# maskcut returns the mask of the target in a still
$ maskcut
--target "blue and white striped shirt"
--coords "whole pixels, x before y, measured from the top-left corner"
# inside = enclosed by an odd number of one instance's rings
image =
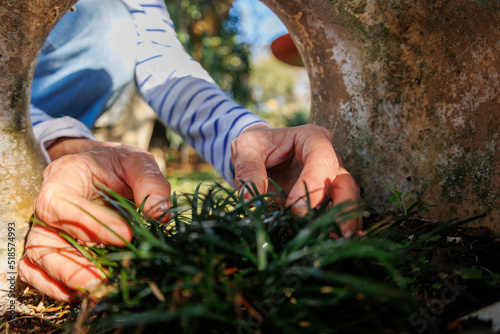
[[[131,13],[138,37],[136,54],[135,76],[138,88],[144,98],[151,106],[164,124],[174,129],[224,177],[230,184],[234,184],[234,170],[231,163],[230,143],[248,127],[257,124],[266,124],[261,118],[235,102],[217,86],[207,72],[187,54],[178,39],[163,0],[122,0]],[[69,116],[53,118],[43,111],[32,105],[31,112],[34,133],[48,160],[48,155],[45,148],[52,141],[61,137],[81,137],[95,139],[86,125]]]

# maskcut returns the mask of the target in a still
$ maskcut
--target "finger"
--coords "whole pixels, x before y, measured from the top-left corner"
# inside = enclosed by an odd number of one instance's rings
[[[120,157],[120,162],[123,168],[123,177],[125,182],[129,185],[133,192],[134,200],[137,205],[141,205],[143,201],[147,198],[144,207],[145,212],[149,212],[155,218],[161,216],[162,212],[170,207],[170,203],[169,199],[171,194],[171,189],[169,183],[161,172],[152,154],[128,148],[130,149],[121,152]]]
[[[47,273],[33,263],[28,259],[24,257],[19,262],[18,266],[19,274],[19,278],[23,281],[34,286],[37,290],[46,295],[59,301],[70,302],[79,302],[82,294],[78,291],[72,290],[51,278]]]
[[[353,177],[345,169],[341,167],[335,179],[329,188],[329,192],[328,196],[332,199],[332,205],[335,206],[344,203],[360,203],[361,198],[359,189]],[[362,228],[362,217],[357,217],[343,223],[340,227],[343,237],[349,237],[354,234]],[[346,209],[347,210],[355,209],[359,204],[355,204],[351,207]]]
[[[268,154],[266,148],[266,143],[262,142],[263,135],[255,135],[255,133],[249,132],[241,134],[241,135],[231,143],[231,150],[232,162],[235,169],[235,185],[238,186],[242,185],[241,179],[246,183],[253,182],[255,186],[260,194],[265,194],[268,188],[268,184],[266,166],[266,161]],[[251,197],[250,192],[245,188],[241,190],[241,192],[246,200]]]
[[[38,218],[54,228],[61,229],[73,237],[85,242],[94,242],[120,246],[124,246],[125,242],[122,240],[131,241],[133,233],[130,227],[117,213],[106,207],[97,204],[83,197],[80,192],[70,185],[57,183],[46,183],[42,189],[35,203],[35,213]]]
[[[292,205],[293,211],[300,215],[306,215],[308,208],[306,194],[309,198],[311,207],[315,207],[324,199],[326,186],[330,185],[335,179],[339,166],[339,162],[328,137],[322,131],[318,131],[303,141],[303,147],[298,146],[296,150],[297,160],[303,162],[303,168],[296,182],[290,191],[286,205]],[[298,145],[302,139],[298,137]]]
[[[35,224],[30,232],[26,245],[25,258],[45,272],[56,282],[58,282],[66,288],[73,290],[80,288],[92,290],[107,281],[104,274],[93,262],[88,259],[77,249],[71,245],[64,239],[57,232],[37,224]]]

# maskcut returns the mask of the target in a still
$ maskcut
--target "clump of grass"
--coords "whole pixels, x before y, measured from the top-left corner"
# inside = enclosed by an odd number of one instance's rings
[[[332,239],[332,231],[341,236],[339,225],[348,220],[366,214],[365,207],[347,211],[352,202],[325,211],[326,205],[313,209],[304,217],[298,217],[288,208],[279,207],[280,195],[260,195],[247,184],[254,198],[244,201],[232,190],[217,185],[200,194],[199,187],[191,194],[174,195],[171,199],[172,207],[164,213],[172,218],[168,224],[162,224],[147,217],[131,202],[106,189],[107,199],[130,224],[134,232],[134,240],[126,247],[93,248],[86,255],[100,265],[107,267],[111,288],[104,298],[90,297],[91,311],[81,313],[79,324],[88,323],[84,329],[92,333],[111,333],[115,330],[139,333],[398,333],[403,330],[416,331],[407,320],[421,304],[417,298],[423,286],[413,278],[426,272],[443,276],[443,272],[425,262],[438,239],[432,237],[462,223],[451,222],[428,233],[408,239],[403,223],[414,213],[417,205],[409,205],[402,220],[372,225],[364,236]],[[414,255],[414,251],[425,249],[425,255]],[[458,274],[450,271],[448,278]]]

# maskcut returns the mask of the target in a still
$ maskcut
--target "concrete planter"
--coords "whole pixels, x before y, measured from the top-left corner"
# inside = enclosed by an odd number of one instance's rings
[[[44,41],[54,25],[76,0],[7,0],[0,3],[0,257],[0,277],[3,293],[10,290],[10,284],[7,278],[13,276],[9,273],[17,272],[17,263],[24,250],[24,239],[29,226],[29,219],[33,212],[33,204],[41,183],[41,174],[45,163],[33,136],[29,113],[30,91],[35,64]]]
[[[464,218],[483,213],[488,216],[479,223],[500,232],[500,140],[499,136],[500,112],[500,1],[477,0],[263,0],[283,21],[290,30],[309,73],[313,98],[311,121],[331,129],[335,139],[334,146],[362,188],[364,196],[372,205],[387,203],[388,191],[382,183],[394,184],[402,191],[414,190],[415,196],[434,206],[428,213],[429,218],[448,219],[457,215]]]

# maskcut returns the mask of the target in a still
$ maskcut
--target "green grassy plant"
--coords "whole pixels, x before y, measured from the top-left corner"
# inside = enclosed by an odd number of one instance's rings
[[[398,190],[396,186],[393,185],[391,188],[387,183],[384,182],[385,187],[389,189],[391,193],[389,199],[389,201],[395,204],[395,208],[398,209],[402,209],[403,211],[404,218],[406,219],[409,217],[408,212],[408,207],[409,207],[416,203],[412,201],[408,202],[405,201],[407,197],[412,193],[410,192],[402,193],[402,192]]]
[[[460,266],[439,266],[431,260],[444,234],[465,222],[451,221],[425,233],[408,238],[408,223],[417,205],[410,205],[402,218],[389,224],[382,222],[371,224],[365,234],[347,239],[341,236],[339,226],[349,219],[366,215],[366,208],[347,210],[353,203],[338,206],[326,211],[326,204],[299,218],[288,208],[281,207],[282,195],[261,195],[250,185],[246,185],[253,195],[251,200],[241,200],[237,192],[218,185],[202,193],[199,186],[192,194],[175,194],[171,199],[172,207],[164,213],[170,217],[169,223],[163,224],[149,218],[131,202],[118,196],[109,189],[103,189],[103,194],[112,206],[128,221],[134,232],[134,240],[125,247],[87,248],[81,252],[98,265],[107,267],[110,281],[105,297],[90,297],[91,308],[81,313],[77,329],[93,333],[112,333],[116,330],[127,333],[396,333],[404,330],[415,332],[415,327],[408,320],[424,302],[418,297],[424,292],[437,294],[445,281],[459,278],[461,282],[473,279],[487,282],[492,289],[499,287],[500,275],[478,268],[468,268],[466,273]],[[449,250],[449,258],[461,254],[463,250]],[[341,237],[332,239],[332,231]]]
[[[187,174],[181,170],[172,172],[168,176],[168,180],[171,186],[171,189],[182,189],[182,193],[193,193],[201,182],[201,186],[200,190],[203,192],[208,192],[215,182],[216,182],[225,186],[229,186],[224,180],[213,168],[205,170],[199,171],[193,171]],[[214,180],[209,182],[205,182],[208,180]]]

